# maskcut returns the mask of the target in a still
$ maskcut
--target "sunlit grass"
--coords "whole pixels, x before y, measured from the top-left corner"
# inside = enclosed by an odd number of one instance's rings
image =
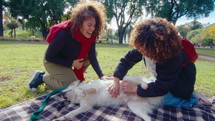
[[[211,55],[215,56],[215,49],[213,48],[214,49],[210,48],[196,48],[197,53],[205,54],[210,55]]]

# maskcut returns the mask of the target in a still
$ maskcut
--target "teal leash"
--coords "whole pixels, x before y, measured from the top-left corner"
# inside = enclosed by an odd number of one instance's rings
[[[64,88],[60,88],[55,90],[48,94],[44,101],[42,103],[39,109],[33,113],[31,114],[30,119],[31,121],[35,121],[39,119],[42,113],[42,112],[46,106],[50,97],[55,94],[60,92],[66,89],[68,87]]]

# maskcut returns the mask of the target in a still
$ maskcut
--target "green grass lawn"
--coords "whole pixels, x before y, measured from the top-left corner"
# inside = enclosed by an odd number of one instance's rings
[[[42,42],[12,42],[0,41],[0,52],[1,50],[0,59],[0,86],[1,84],[0,93],[0,109],[19,103],[29,100],[49,92],[44,89],[44,85],[40,87],[39,91],[33,93],[28,91],[28,82],[35,70],[40,70],[45,71],[42,61],[43,61],[44,53],[48,45]],[[130,48],[128,46],[124,45],[97,44],[98,58],[102,69],[105,75],[111,76],[121,57],[125,55]],[[214,90],[215,84],[215,61],[208,61],[200,58],[196,63],[197,73],[197,77],[195,89],[201,92],[209,97],[215,96],[215,88]],[[145,67],[142,62],[136,65],[129,71],[128,75],[144,75],[149,76]],[[92,67],[89,67],[86,73],[85,73],[87,81],[98,78]]]
[[[196,48],[197,53],[206,54],[207,55],[211,55],[215,56],[215,49],[213,48],[214,49],[208,48]]]

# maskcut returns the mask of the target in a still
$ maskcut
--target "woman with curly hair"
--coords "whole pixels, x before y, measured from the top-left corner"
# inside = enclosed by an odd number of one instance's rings
[[[93,68],[97,74],[100,79],[106,79],[101,70],[96,56],[96,43],[95,41],[103,31],[106,23],[106,18],[105,7],[101,3],[92,1],[89,2],[83,1],[77,4],[73,10],[71,19],[56,25],[50,27],[50,32],[46,40],[49,44],[45,55],[44,62],[44,66],[47,72],[47,73],[39,71],[36,71],[29,83],[29,89],[32,91],[36,91],[37,87],[45,82],[47,89],[52,89],[62,88],[67,86],[71,83],[76,80],[84,81],[85,80],[84,76],[84,72],[89,65],[91,64]]]
[[[150,79],[151,83],[148,83],[148,89],[143,89],[140,84],[136,86],[125,81],[122,82],[122,91],[126,93],[132,94],[136,94],[141,97],[149,97],[164,96],[164,105],[175,106],[191,107],[195,106],[198,102],[197,98],[192,94],[194,90],[194,86],[196,78],[196,69],[194,63],[190,62],[186,62],[188,58],[185,52],[182,48],[181,42],[182,38],[179,36],[175,26],[173,25],[165,19],[161,18],[154,18],[150,19],[147,19],[140,23],[135,26],[131,33],[130,40],[130,45],[134,47],[134,49],[129,51],[120,61],[114,73],[114,83],[109,87],[109,91],[112,95],[114,97],[118,96],[120,92],[119,86],[119,82],[135,64],[143,60],[149,72],[151,72],[152,76]],[[182,66],[185,62],[187,65]]]

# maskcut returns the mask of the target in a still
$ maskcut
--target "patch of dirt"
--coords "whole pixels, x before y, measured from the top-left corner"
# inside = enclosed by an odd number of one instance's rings
[[[9,80],[13,77],[9,75],[5,75],[0,77],[0,81],[4,81]]]

